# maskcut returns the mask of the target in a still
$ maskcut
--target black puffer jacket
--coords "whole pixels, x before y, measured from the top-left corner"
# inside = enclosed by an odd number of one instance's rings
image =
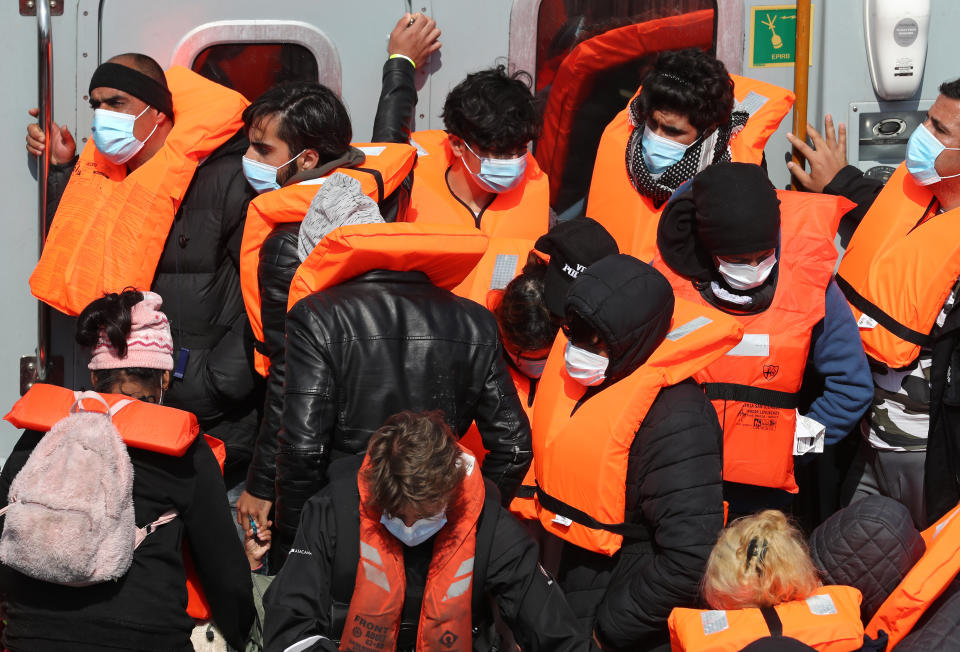
[[[825,583],[851,585],[862,592],[861,615],[864,623],[868,623],[886,599],[925,552],[925,542],[915,527],[909,510],[899,502],[883,496],[869,496],[835,513],[814,531],[810,539],[811,557],[824,574]],[[897,652],[927,652],[931,650],[960,650],[960,580],[955,576],[943,593],[922,616],[913,629],[895,648]]]
[[[283,414],[276,465],[277,481],[276,517],[278,530],[274,545],[282,553],[293,539],[304,502],[327,483],[326,472],[330,457],[363,453],[370,435],[390,416],[404,410],[442,410],[455,433],[463,435],[475,419],[489,453],[484,462],[482,473],[496,484],[507,501],[512,497],[531,460],[530,427],[504,362],[496,320],[484,307],[433,286],[423,272],[372,271],[301,300],[288,312],[286,326],[286,365]]]
[[[247,138],[240,133],[219,148],[198,168],[178,212],[157,268],[152,289],[163,297],[165,312],[170,319],[176,352],[187,347],[190,351],[184,378],[174,381],[166,398],[167,405],[193,412],[206,432],[223,440],[228,448],[228,464],[243,467],[248,463],[254,442],[259,414],[258,386],[252,360],[252,337],[240,291],[239,254],[247,205],[255,194],[242,173],[241,158],[247,147]]]
[[[646,524],[650,537],[642,541],[626,540],[620,552],[610,558],[567,544],[561,564],[560,581],[585,630],[594,629],[605,650],[669,650],[666,619],[674,606],[696,606],[698,588],[706,562],[723,523],[721,472],[721,432],[716,413],[698,385],[690,380],[662,389],[636,433],[628,459],[625,522]],[[674,302],[669,284],[657,271],[629,256],[621,255],[604,258],[580,274],[567,295],[567,312],[574,311],[598,331],[609,353],[608,380],[596,390],[588,390],[586,400],[636,370],[659,344],[668,330]]]
[[[255,194],[243,175],[240,160],[249,143],[241,131],[211,154],[198,168],[176,215],[159,262],[151,289],[163,297],[163,309],[171,322],[175,354],[183,347],[190,350],[183,379],[175,377],[164,399],[165,404],[195,413],[204,431],[223,440],[228,448],[228,466],[246,468],[254,442],[259,414],[258,384],[252,364],[252,338],[240,290],[239,253],[247,204]],[[57,166],[52,168],[48,184],[51,209],[58,204],[72,168]]]

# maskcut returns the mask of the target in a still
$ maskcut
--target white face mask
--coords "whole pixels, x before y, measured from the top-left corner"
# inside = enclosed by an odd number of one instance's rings
[[[603,356],[589,352],[568,342],[564,354],[567,372],[569,376],[581,384],[587,386],[595,386],[604,382],[606,370],[610,360]]]
[[[402,518],[390,516],[384,511],[380,520],[390,533],[406,545],[412,547],[416,546],[424,542],[438,532],[447,522],[444,510],[438,514],[430,517],[419,519],[410,526],[406,526]]]
[[[739,290],[748,290],[759,286],[766,281],[777,261],[776,255],[772,254],[755,265],[730,263],[719,258],[717,260],[718,270],[730,287]]]

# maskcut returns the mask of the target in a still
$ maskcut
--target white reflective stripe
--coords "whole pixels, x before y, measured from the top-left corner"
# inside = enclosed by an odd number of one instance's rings
[[[770,352],[769,335],[765,333],[757,334],[743,334],[741,342],[725,354],[728,356],[753,357],[768,357]]]
[[[472,572],[474,565],[474,556],[462,562],[453,578],[458,578],[468,574]]]
[[[712,320],[704,316],[700,316],[672,330],[666,335],[666,339],[672,341],[676,341],[705,326],[713,322]]]
[[[461,459],[463,464],[465,468],[465,475],[470,476],[474,470],[476,461],[475,457],[465,452],[461,453]]]
[[[302,652],[308,649],[321,640],[331,640],[327,638],[319,635],[314,635],[293,644],[285,648],[283,652]]]
[[[958,509],[954,509],[954,511],[944,520],[936,526],[932,539],[935,539],[940,533],[954,518],[958,514]]]
[[[756,92],[751,90],[743,101],[737,101],[735,104],[734,111],[742,111],[752,115],[764,106],[770,99]]]
[[[865,313],[863,313],[858,320],[857,323],[858,328],[861,329],[872,330],[878,326],[878,322],[874,319]]]
[[[373,157],[381,155],[386,148],[385,146],[366,146],[362,147],[357,147],[365,156],[369,156]]]
[[[552,520],[552,522],[556,523],[562,526],[568,527],[573,523],[572,519],[563,516],[558,514],[556,514]]]
[[[325,181],[327,177],[321,177],[317,178],[301,181],[295,185],[322,185]]]
[[[491,275],[491,279],[489,289],[494,290],[504,289],[516,275],[516,270],[519,259],[519,256],[515,254],[497,254],[495,258],[494,267]]]
[[[383,566],[382,559],[377,549],[370,545],[362,541],[360,543],[360,551],[361,557],[370,561],[379,566]]]
[[[415,139],[411,138],[409,140],[409,144],[414,147],[417,151],[418,156],[426,156],[430,153],[422,147]]]
[[[805,600],[810,610],[813,615],[832,615],[838,613],[837,609],[831,596],[827,594],[823,595],[817,595],[811,596]]]
[[[448,589],[445,599],[450,599],[458,597],[466,592],[470,588],[472,576],[465,577],[466,578],[453,582]]]
[[[390,593],[390,585],[385,573],[380,569],[376,567],[364,560],[362,563],[364,568],[366,579],[384,590]]]
[[[721,610],[714,610],[712,611],[705,611],[701,613],[701,621],[704,634],[707,635],[717,633],[728,629],[729,625],[726,612]]]

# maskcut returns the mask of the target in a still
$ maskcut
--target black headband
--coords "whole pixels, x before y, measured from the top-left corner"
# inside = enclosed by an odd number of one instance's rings
[[[104,87],[114,88],[125,92],[139,99],[171,118],[174,118],[172,96],[168,89],[153,79],[134,69],[123,65],[108,62],[100,65],[95,71],[91,79],[88,92],[92,94],[93,88]]]

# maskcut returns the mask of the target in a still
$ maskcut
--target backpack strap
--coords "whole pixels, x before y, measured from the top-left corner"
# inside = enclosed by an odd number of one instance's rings
[[[135,550],[142,543],[144,539],[158,527],[171,522],[178,515],[177,511],[172,509],[163,513],[154,521],[141,528],[136,529],[134,548]]]
[[[102,395],[93,391],[74,391],[75,400],[69,411],[70,415],[82,412],[95,412],[91,410],[84,409],[83,402],[88,399],[99,401],[103,405],[105,409],[103,413],[112,417],[110,413],[111,408],[108,402],[104,399]]]

